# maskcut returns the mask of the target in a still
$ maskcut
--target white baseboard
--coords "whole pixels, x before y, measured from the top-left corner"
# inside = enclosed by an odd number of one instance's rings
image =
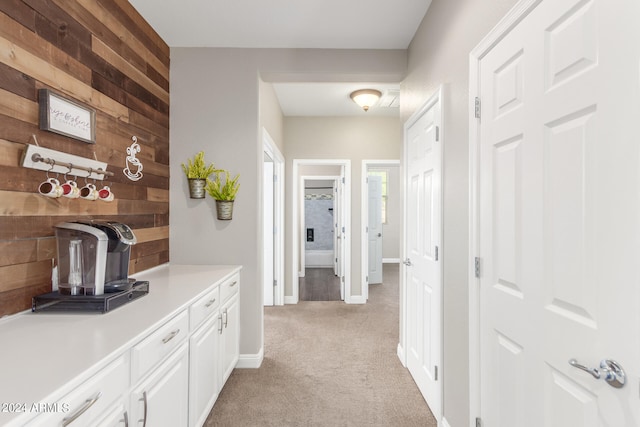
[[[405,353],[403,348],[400,343],[399,343],[397,347],[397,355],[400,360],[402,365],[406,368],[405,357]]]
[[[400,259],[398,258],[383,258],[382,260],[383,264],[386,263],[400,263]]]
[[[345,299],[345,303],[350,304],[366,304],[366,299],[364,296],[358,295],[359,296],[354,296],[348,297]]]
[[[284,299],[284,304],[297,304],[299,300],[292,296],[285,296]]]
[[[441,421],[441,427],[451,427],[447,420],[443,417]]]
[[[239,359],[236,365],[236,368],[241,368],[256,369],[260,367],[264,357],[264,351],[262,347],[257,354],[240,354]]]

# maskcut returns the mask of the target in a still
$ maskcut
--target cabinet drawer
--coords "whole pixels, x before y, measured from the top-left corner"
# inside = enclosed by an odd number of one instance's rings
[[[127,356],[122,356],[101,369],[97,374],[91,377],[74,390],[56,402],[54,407],[42,408],[43,412],[48,410],[50,413],[39,415],[28,424],[29,427],[64,426],[88,426],[98,416],[104,413],[117,399],[121,398],[129,386],[129,366]]]
[[[174,349],[187,338],[189,330],[189,325],[188,312],[185,310],[167,322],[150,335],[133,347],[131,352],[132,382],[135,383],[147,373],[151,368],[162,360]]]
[[[227,301],[231,296],[235,295],[238,291],[240,280],[238,273],[230,278],[224,281],[220,286],[220,298],[223,303]]]
[[[189,310],[191,331],[195,331],[197,328],[203,321],[216,312],[220,304],[220,299],[219,288],[217,287],[211,291],[190,306]]]

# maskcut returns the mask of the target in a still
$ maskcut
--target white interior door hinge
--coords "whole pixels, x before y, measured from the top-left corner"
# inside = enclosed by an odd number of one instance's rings
[[[475,276],[476,278],[480,278],[481,268],[480,258],[479,257],[475,257],[474,264],[474,268]]]
[[[438,379],[438,366],[436,366],[438,365],[434,366],[434,381],[437,381]]]
[[[476,417],[476,424],[475,422],[476,427],[482,427],[482,421],[480,417]]]
[[[474,106],[475,114],[475,118],[480,119],[481,117],[481,102],[479,97],[475,97],[475,102]]]

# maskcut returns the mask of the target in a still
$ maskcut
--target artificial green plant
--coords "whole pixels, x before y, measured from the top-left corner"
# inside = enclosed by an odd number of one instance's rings
[[[213,162],[207,166],[204,156],[205,155],[204,151],[200,151],[195,155],[193,159],[189,159],[186,166],[183,162],[181,165],[184,172],[189,179],[207,179],[211,174],[222,172],[222,170],[215,169]]]
[[[225,201],[234,201],[240,186],[239,181],[239,175],[237,175],[231,180],[229,171],[224,170],[222,171],[216,172],[216,176],[214,180],[208,179],[205,189],[210,196],[216,200]],[[225,180],[223,184],[220,176],[223,171],[225,175]]]

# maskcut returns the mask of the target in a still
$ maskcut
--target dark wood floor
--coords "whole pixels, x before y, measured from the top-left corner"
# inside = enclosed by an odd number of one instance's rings
[[[340,285],[339,278],[335,276],[332,268],[307,268],[305,272],[305,277],[299,278],[299,299],[302,301],[340,301]]]

